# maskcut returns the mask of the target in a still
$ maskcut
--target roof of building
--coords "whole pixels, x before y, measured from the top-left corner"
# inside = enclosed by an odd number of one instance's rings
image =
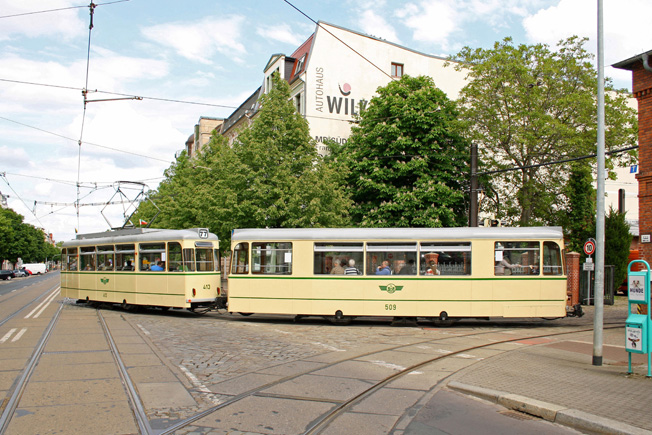
[[[619,69],[630,70],[630,71],[634,70],[637,65],[643,63],[642,56],[646,54],[649,56],[652,56],[652,50],[651,50],[637,55],[625,60],[616,63],[611,66]]]
[[[222,134],[226,133],[229,129],[233,127],[240,119],[248,113],[252,113],[256,111],[256,106],[262,90],[262,86],[252,93],[250,97],[235,110],[224,122],[222,128]]]

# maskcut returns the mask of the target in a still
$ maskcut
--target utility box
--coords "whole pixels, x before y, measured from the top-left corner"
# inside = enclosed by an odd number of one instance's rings
[[[631,353],[648,353],[648,370],[647,377],[651,377],[651,362],[650,335],[652,335],[652,322],[650,304],[650,266],[645,260],[633,260],[628,267],[628,315],[626,323],[626,342],[625,346],[628,353],[628,373],[632,374],[631,363]],[[637,265],[637,263],[641,263],[645,266],[645,270],[635,271],[632,270],[632,266]]]

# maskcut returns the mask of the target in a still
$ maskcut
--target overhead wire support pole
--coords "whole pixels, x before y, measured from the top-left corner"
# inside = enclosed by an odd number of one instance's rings
[[[594,300],[595,314],[594,319],[593,352],[592,364],[596,366],[602,366],[603,354],[603,325],[604,303],[604,262],[605,240],[605,118],[604,107],[605,103],[604,88],[604,50],[603,27],[603,0],[597,0],[598,44],[597,51],[598,55],[597,124],[597,193],[596,216],[596,267]]]

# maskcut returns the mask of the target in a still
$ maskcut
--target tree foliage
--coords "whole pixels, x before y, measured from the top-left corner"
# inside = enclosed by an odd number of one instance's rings
[[[23,222],[23,216],[10,209],[0,208],[0,262],[7,260],[15,264],[20,257],[25,263],[32,262],[42,262],[54,259],[58,261],[57,255],[60,254],[60,250],[45,241],[45,234],[42,230]]]
[[[330,227],[347,225],[350,202],[345,191],[337,188],[342,179],[334,163],[320,157],[310,136],[306,120],[299,115],[289,98],[289,85],[275,74],[273,80],[273,89],[261,98],[261,107],[250,127],[243,130],[231,145],[224,136],[214,134],[210,142],[198,156],[190,158],[183,152],[165,174],[166,178],[150,197],[160,209],[160,214],[153,226],[167,228],[207,227],[219,236],[222,249],[229,249],[231,231],[235,228]],[[155,212],[153,205],[142,202],[135,217],[152,216]]]
[[[492,49],[472,49],[466,46],[456,56],[456,68],[468,72],[468,82],[460,94],[467,137],[479,143],[480,160],[485,171],[500,171],[520,167],[517,171],[500,172],[491,176],[489,190],[495,192],[492,202],[485,201],[485,210],[509,222],[523,225],[554,224],[559,216],[557,204],[567,204],[563,187],[569,179],[569,164],[543,165],[595,153],[597,133],[597,73],[591,63],[592,56],[583,47],[587,40],[573,37],[559,42],[556,52],[544,44],[514,46],[510,37],[496,43]],[[635,111],[627,105],[624,93],[605,92],[606,146],[610,150],[636,145],[637,120]],[[629,161],[633,153],[607,159],[610,168],[618,161]],[[614,89],[608,79],[605,85],[606,92]]]
[[[564,194],[568,201],[564,208],[566,212],[560,218],[560,222],[569,234],[569,238],[566,247],[569,251],[582,252],[584,244],[588,238],[595,236],[595,223],[596,193],[593,183],[592,171],[588,163],[579,163],[572,166],[568,182]]]
[[[347,142],[336,154],[335,159],[347,167],[347,182],[354,204],[351,213],[354,223],[367,227],[448,227],[461,226],[467,223],[467,207],[469,164],[469,142],[463,139],[455,128],[458,115],[456,104],[434,85],[432,78],[403,76],[400,80],[393,81],[377,90],[378,96],[374,97],[366,109],[362,110]]]
[[[632,238],[629,225],[627,224],[624,213],[621,213],[617,210],[611,208],[605,218],[605,265],[614,265],[614,282],[616,287],[626,279],[629,260],[629,255]]]

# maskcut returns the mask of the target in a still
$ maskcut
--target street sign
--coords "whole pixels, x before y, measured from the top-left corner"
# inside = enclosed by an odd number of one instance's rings
[[[595,241],[594,239],[590,239],[585,242],[583,249],[585,254],[588,255],[592,255],[595,253],[596,247]]]

